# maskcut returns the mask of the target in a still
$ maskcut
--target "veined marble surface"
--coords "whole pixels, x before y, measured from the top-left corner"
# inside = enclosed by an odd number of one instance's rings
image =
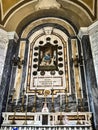
[[[8,43],[8,39],[7,32],[1,29],[0,30],[0,83],[1,85],[1,81],[3,70],[5,60],[7,48]]]

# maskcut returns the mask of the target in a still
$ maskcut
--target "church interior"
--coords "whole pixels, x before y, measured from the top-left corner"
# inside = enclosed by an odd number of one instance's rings
[[[0,3],[0,126],[1,130],[98,130],[98,0],[1,0]]]

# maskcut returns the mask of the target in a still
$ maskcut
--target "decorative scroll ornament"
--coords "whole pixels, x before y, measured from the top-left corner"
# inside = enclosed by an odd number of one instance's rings
[[[44,90],[44,95],[46,96],[50,95],[51,91],[47,89]]]

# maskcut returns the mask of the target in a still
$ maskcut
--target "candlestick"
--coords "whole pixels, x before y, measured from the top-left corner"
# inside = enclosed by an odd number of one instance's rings
[[[34,101],[33,105],[34,103],[33,107],[32,112],[36,112],[36,93],[37,89],[35,89]]]
[[[16,105],[17,107],[18,100],[17,98],[16,101]]]
[[[26,107],[28,104],[28,95],[26,95]]]
[[[14,102],[15,90],[14,88],[12,91],[12,104]]]
[[[16,124],[15,119],[16,111],[16,107],[14,109],[14,113],[13,118],[11,124]],[[16,106],[17,106],[18,99],[16,99]]]
[[[79,95],[78,95],[81,100],[81,88],[79,86],[78,91]]]
[[[55,112],[54,105],[54,90],[53,89],[51,90],[52,96],[52,112]]]
[[[65,110],[66,112],[69,111],[68,108],[68,98],[67,91],[67,87],[65,90]]]
[[[15,119],[16,111],[14,111],[14,112],[13,118],[11,124],[16,124]]]
[[[79,88],[80,97],[80,101],[81,107],[80,108],[82,112],[84,111],[83,104],[82,94],[82,90],[83,89]]]
[[[76,97],[76,103],[77,115],[77,124],[81,124],[79,120],[79,116],[78,103],[78,99]]]
[[[28,93],[26,96],[26,105],[25,116],[25,120],[23,124],[23,125],[27,125],[27,111],[28,99]]]
[[[23,89],[22,98],[22,103],[21,110],[23,113],[24,109],[24,95],[25,89]]]
[[[54,105],[54,95],[53,82],[53,74],[52,76],[52,87],[51,91],[52,95],[52,110],[50,111],[55,112]]]

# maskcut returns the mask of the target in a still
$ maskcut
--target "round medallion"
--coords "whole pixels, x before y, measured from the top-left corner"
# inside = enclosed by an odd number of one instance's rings
[[[59,73],[59,75],[63,75],[63,71],[60,70]]]
[[[33,67],[36,68],[39,66],[36,64],[34,64]]]
[[[53,41],[55,45],[56,44],[59,42],[56,40]]]
[[[40,48],[36,47],[35,46],[34,50],[38,50]]]
[[[39,60],[36,58],[34,58],[34,62],[37,62]]]
[[[40,73],[41,75],[45,75],[45,71],[41,71]]]
[[[62,48],[62,46],[58,46],[58,49],[61,50]]]
[[[43,41],[39,41],[39,44],[43,44],[44,42]]]
[[[55,71],[50,71],[51,76],[52,75],[55,75]]]
[[[38,56],[38,53],[36,52],[35,51],[34,56]]]
[[[44,95],[47,96],[51,94],[51,91],[47,89],[44,90]]]
[[[63,58],[61,57],[58,58],[59,61],[63,61]]]
[[[46,40],[49,41],[52,39],[49,37],[47,37]]]
[[[59,50],[58,55],[62,55],[62,52],[60,51]]]
[[[34,76],[37,75],[37,71],[34,71],[33,74]]]
[[[61,63],[58,64],[59,67],[63,67],[63,64]]]

